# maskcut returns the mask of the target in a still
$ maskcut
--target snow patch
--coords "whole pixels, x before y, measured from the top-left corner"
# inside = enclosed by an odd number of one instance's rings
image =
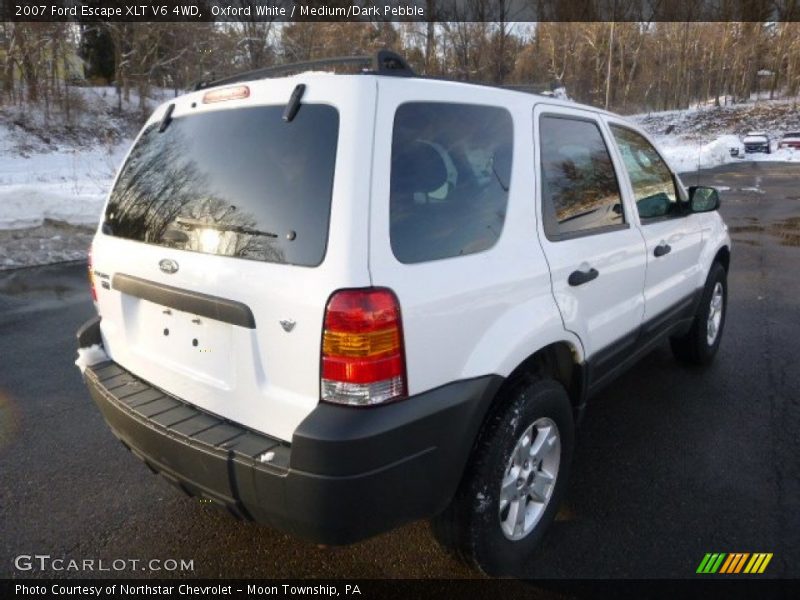
[[[91,346],[78,349],[78,357],[74,364],[80,369],[81,373],[84,373],[86,368],[109,360],[109,358],[102,347],[98,343]]]
[[[736,148],[741,156],[744,152],[744,146],[738,137],[734,135],[723,135],[707,143],[690,142],[680,138],[663,136],[657,137],[656,141],[666,160],[677,172],[687,172],[710,168],[735,161],[739,159],[731,155],[731,148]]]
[[[60,148],[56,152],[37,153],[27,157],[12,153],[8,140],[3,138],[0,125],[0,229],[20,229],[40,226],[46,218],[76,225],[92,225],[97,223],[103,205],[112,183],[116,170],[129,146],[129,140],[109,147],[98,146],[93,148]]]

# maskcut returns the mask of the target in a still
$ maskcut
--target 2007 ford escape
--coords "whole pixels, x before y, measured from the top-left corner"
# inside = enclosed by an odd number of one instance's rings
[[[93,244],[90,269],[98,315],[78,332],[80,347],[100,346],[107,357],[84,370],[89,390],[115,435],[145,463],[187,492],[223,504],[234,513],[321,543],[342,545],[416,519],[431,518],[441,542],[488,573],[512,573],[526,561],[551,520],[567,485],[576,422],[591,394],[667,338],[679,360],[708,364],[718,349],[725,318],[730,241],[713,188],[685,188],[644,133],[620,117],[575,103],[493,87],[415,77],[401,58],[382,51],[373,69],[350,75],[310,73],[268,78],[262,71],[213,83],[159,107],[145,125],[117,177]]]

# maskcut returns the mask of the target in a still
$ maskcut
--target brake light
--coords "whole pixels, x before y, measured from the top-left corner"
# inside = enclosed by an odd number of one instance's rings
[[[326,402],[360,406],[374,405],[402,398],[407,394],[406,374],[401,317],[399,304],[393,291],[383,288],[341,290],[333,295],[327,303],[324,324],[322,346],[321,385],[321,399]]]
[[[250,90],[248,86],[241,86],[229,87],[210,91],[205,93],[203,97],[203,103],[206,104],[231,100],[248,98],[250,94]]]
[[[91,245],[88,251],[88,277],[92,299],[96,303],[98,299],[97,296],[93,267],[92,250]]]

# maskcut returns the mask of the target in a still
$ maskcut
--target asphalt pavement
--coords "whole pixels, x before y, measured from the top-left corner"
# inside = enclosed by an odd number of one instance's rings
[[[800,578],[800,187],[800,165],[744,162],[683,176],[685,183],[720,186],[723,213],[733,235],[729,306],[723,342],[714,365],[704,370],[678,366],[665,343],[591,402],[579,434],[571,482],[566,503],[525,575],[534,578],[650,578],[695,577],[695,570],[706,552],[767,552],[775,554],[764,576]],[[0,577],[157,576],[202,577],[457,578],[475,575],[438,549],[426,522],[415,523],[357,545],[323,549],[257,524],[237,521],[219,509],[186,497],[139,462],[113,437],[88,395],[75,365],[75,329],[92,314],[84,265],[68,264],[0,273]],[[126,570],[121,572],[29,571],[16,568],[15,557],[36,554],[80,560],[192,560],[193,571]]]

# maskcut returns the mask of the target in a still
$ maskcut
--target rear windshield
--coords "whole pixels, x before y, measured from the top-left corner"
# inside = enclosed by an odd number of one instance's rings
[[[326,105],[304,104],[291,122],[282,122],[283,106],[262,106],[202,113],[173,119],[163,132],[159,132],[159,123],[152,124],[143,132],[121,172],[107,206],[102,232],[109,235],[178,249],[268,262],[315,266],[322,262],[326,250],[339,121],[337,109]]]

